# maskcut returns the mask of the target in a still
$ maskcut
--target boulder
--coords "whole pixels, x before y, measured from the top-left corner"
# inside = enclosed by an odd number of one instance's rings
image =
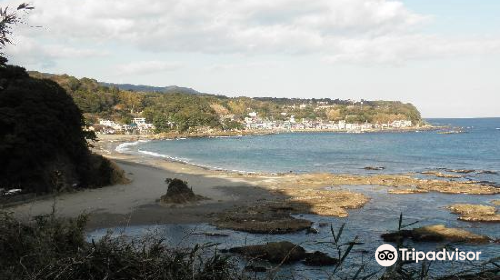
[[[338,264],[338,259],[330,257],[325,253],[317,251],[311,253],[307,253],[304,248],[300,246],[287,241],[283,241],[281,242],[272,242],[262,245],[254,245],[231,248],[226,252],[240,254],[247,257],[257,259],[268,261],[268,262],[277,264],[286,263],[291,263],[301,261],[306,265],[313,266],[326,266]],[[260,269],[262,267],[257,267],[258,271],[256,272],[263,272],[266,270]],[[253,265],[250,270],[255,271]]]
[[[377,171],[384,170],[385,168],[386,167],[378,166],[368,166],[363,168],[366,170],[368,170]]]
[[[178,204],[197,201],[202,200],[207,198],[195,194],[190,187],[189,189],[187,182],[176,178],[172,179],[168,177],[165,181],[168,185],[167,193],[161,197],[160,201],[164,203],[173,203]]]
[[[401,189],[395,188],[397,189],[389,189],[387,192],[390,194],[414,194],[423,193],[427,193],[430,191],[420,189],[410,188]]]
[[[465,230],[454,228],[448,228],[443,225],[431,225],[408,230],[403,230],[396,232],[387,233],[381,235],[384,241],[389,242],[397,242],[406,239],[411,239],[416,242],[439,242],[443,241],[454,242],[479,243],[487,243],[492,240],[487,236],[475,234]]]
[[[463,177],[459,175],[447,174],[438,171],[432,170],[428,170],[430,171],[425,171],[421,172],[421,174],[426,175],[431,175],[442,178],[461,178]]]
[[[476,172],[476,170],[468,169],[445,169],[445,171],[455,173],[467,174],[471,173]]]
[[[295,232],[310,229],[313,223],[308,220],[295,218],[285,211],[270,211],[269,209],[258,207],[252,208],[243,208],[235,209],[230,212],[226,212],[219,215],[217,220],[212,223],[219,228],[229,229],[251,233],[274,234],[281,234]]]
[[[476,173],[478,174],[483,174],[494,175],[498,175],[498,172],[494,171],[486,170],[481,170]]]
[[[458,219],[463,221],[476,222],[500,222],[500,214],[496,214],[496,208],[493,206],[474,204],[454,204],[447,207],[453,213],[460,215]]]
[[[312,253],[308,253],[303,261],[304,264],[310,266],[329,266],[334,265],[338,263],[338,259],[330,257],[325,253],[317,251],[316,251]]]
[[[318,234],[319,232],[319,230],[315,228],[311,227],[306,230],[306,234]]]

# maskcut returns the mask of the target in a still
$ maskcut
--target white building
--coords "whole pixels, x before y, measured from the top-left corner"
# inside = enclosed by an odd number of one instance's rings
[[[340,120],[338,124],[338,129],[342,130],[346,129],[346,124],[345,120]]]
[[[392,127],[397,128],[410,127],[412,126],[412,122],[407,120],[396,120],[398,121],[394,121],[389,125]]]
[[[101,119],[99,122],[99,124],[105,127],[111,128],[118,131],[122,130],[122,126],[121,125],[114,122],[115,121]]]
[[[137,126],[146,125],[146,119],[144,118],[134,118],[133,121],[133,123],[137,124]]]

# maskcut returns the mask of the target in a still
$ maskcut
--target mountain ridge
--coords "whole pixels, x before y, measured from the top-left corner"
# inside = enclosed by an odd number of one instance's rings
[[[126,90],[140,92],[150,92],[173,93],[178,93],[197,94],[195,95],[204,94],[208,93],[202,93],[192,88],[174,85],[166,86],[154,86],[139,84],[131,84],[127,83],[123,84],[118,83],[98,82],[100,85],[108,87],[115,87],[121,90]]]

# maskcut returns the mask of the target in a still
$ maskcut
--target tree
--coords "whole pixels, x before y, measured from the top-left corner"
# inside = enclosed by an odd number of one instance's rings
[[[28,11],[35,8],[25,3],[21,3],[14,12],[10,12],[9,7],[1,8],[0,6],[0,66],[5,66],[8,60],[4,57],[2,51],[5,45],[12,43],[11,39],[12,31],[12,26],[22,22],[19,16],[16,11]]]

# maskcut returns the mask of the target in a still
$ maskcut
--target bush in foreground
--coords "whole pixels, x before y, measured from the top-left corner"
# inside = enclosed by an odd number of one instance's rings
[[[54,214],[37,217],[27,223],[20,222],[4,212],[0,212],[0,279],[70,279],[74,280],[87,279],[128,279],[207,280],[252,279],[284,279],[277,275],[281,264],[269,270],[263,269],[266,273],[258,275],[244,271],[242,267],[227,256],[221,255],[210,245],[201,246],[197,245],[189,249],[167,247],[159,236],[154,235],[146,236],[136,239],[128,239],[123,236],[112,236],[110,232],[98,241],[86,242],[84,233],[87,217],[83,215],[75,219],[66,219],[56,218]],[[365,262],[357,267],[345,261],[355,247],[360,244],[357,238],[347,243],[341,237],[344,228],[343,224],[337,232],[331,227],[332,241],[324,243],[333,247],[338,254],[337,264],[328,274],[330,279],[406,279],[410,280],[425,279],[498,279],[500,272],[499,260],[492,260],[472,269],[461,268],[456,273],[436,278],[428,274],[430,263],[423,263],[421,267],[407,267],[407,263],[399,262],[385,270],[371,272],[365,270]],[[249,260],[248,267],[259,268],[254,266],[253,260]]]
[[[7,279],[155,279],[185,279],[206,280],[215,279],[219,280],[236,279],[238,274],[234,266],[228,258],[215,253],[207,256],[201,257],[207,248],[198,246],[192,249],[170,249],[163,244],[162,240],[156,237],[144,238],[137,240],[126,240],[121,237],[112,237],[108,235],[96,242],[86,243],[84,236],[84,228],[87,220],[86,216],[81,216],[76,219],[59,219],[52,215],[38,217],[29,223],[21,223],[8,214],[0,213],[0,279]]]

